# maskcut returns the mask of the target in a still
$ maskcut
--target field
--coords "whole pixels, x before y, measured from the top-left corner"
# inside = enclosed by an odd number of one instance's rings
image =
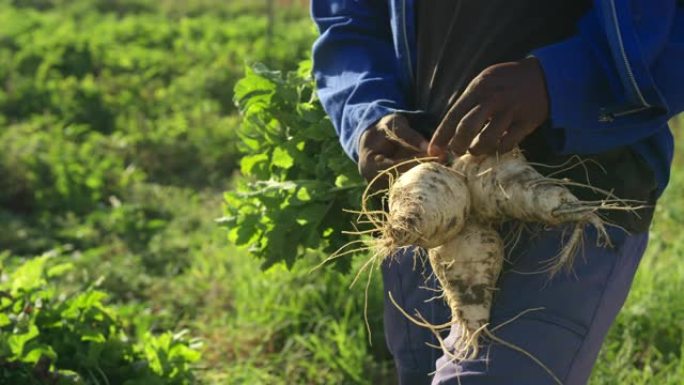
[[[373,344],[369,345],[363,318],[364,285],[349,286],[364,255],[311,271],[327,254],[346,239],[329,235],[328,228],[341,229],[347,220],[340,212],[358,192],[359,179],[337,177],[355,168],[335,146],[326,145],[334,135],[311,94],[306,61],[315,32],[303,1],[278,1],[270,19],[266,1],[232,0],[0,0],[0,384],[394,384],[393,368],[383,340],[381,280],[376,275],[370,284],[369,315]],[[592,376],[591,385],[644,384],[678,385],[684,377],[684,241],[684,158],[678,157],[670,185],[658,207],[651,242],[628,301],[612,330]],[[278,198],[282,216],[262,217],[257,209]],[[288,133],[286,142],[278,126],[302,127],[301,132]],[[295,156],[311,146],[308,160]],[[249,202],[251,207],[236,209],[236,202]],[[267,176],[271,183],[253,184]],[[244,194],[256,185],[263,189]]]

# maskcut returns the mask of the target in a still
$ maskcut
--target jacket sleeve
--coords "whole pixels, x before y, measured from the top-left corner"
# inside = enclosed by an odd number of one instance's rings
[[[578,25],[578,34],[567,40],[535,50],[531,53],[539,60],[545,74],[550,101],[550,127],[546,133],[551,145],[560,153],[594,153],[637,142],[667,128],[668,119],[684,110],[684,72],[681,68],[684,61],[684,17],[681,6],[677,7],[677,0],[652,0],[630,1],[630,10],[623,6],[616,9],[616,0],[595,0],[593,7]],[[616,29],[615,19],[620,18],[621,29]]]
[[[319,29],[320,34],[313,47],[313,72],[317,85],[318,95],[336,130],[343,148],[353,160],[358,161],[357,147],[360,135],[367,128],[384,116],[391,113],[403,111],[406,107],[405,90],[402,89],[392,37],[388,5],[386,1],[372,0],[312,0],[311,4],[312,16]]]

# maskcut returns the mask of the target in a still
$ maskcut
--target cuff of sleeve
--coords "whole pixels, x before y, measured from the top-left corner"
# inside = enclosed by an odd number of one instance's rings
[[[595,95],[596,84],[607,80],[598,78],[597,72],[598,64],[592,56],[590,47],[578,36],[570,39],[534,50],[531,55],[538,60],[544,72],[549,99],[550,111],[550,125],[544,132],[548,142],[557,153],[570,153],[580,149],[579,132],[587,122],[598,119],[598,115],[594,116],[584,106],[597,104],[591,102],[601,95]]]

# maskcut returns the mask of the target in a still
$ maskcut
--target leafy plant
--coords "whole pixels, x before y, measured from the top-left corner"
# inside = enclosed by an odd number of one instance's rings
[[[310,61],[301,62],[298,71],[283,74],[258,65],[247,69],[246,76],[235,86],[235,100],[245,120],[237,134],[241,140],[240,150],[243,156],[240,163],[243,179],[235,190],[226,193],[226,216],[222,222],[230,229],[229,238],[238,245],[249,245],[249,251],[264,260],[264,268],[284,260],[289,267],[308,249],[320,249],[329,254],[353,239],[340,233],[340,229],[351,228],[352,215],[342,210],[357,207],[363,185],[354,164],[341,150],[334,129],[316,98],[313,81],[310,76]]]
[[[107,294],[90,285],[69,293],[63,291],[54,283],[57,279],[73,268],[72,264],[54,252],[24,261],[20,264],[12,263],[7,253],[0,256],[0,269],[2,273],[0,284],[0,379],[2,383],[23,384],[157,384],[192,384],[194,377],[191,365],[200,358],[196,343],[188,340],[183,333],[175,334],[168,332],[156,336],[146,331],[139,340],[132,339],[123,327],[115,308],[106,304]]]

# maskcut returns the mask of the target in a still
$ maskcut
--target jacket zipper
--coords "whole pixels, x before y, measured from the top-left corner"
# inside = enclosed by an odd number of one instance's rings
[[[635,106],[619,109],[606,109],[602,110],[598,118],[599,122],[608,123],[612,122],[617,118],[642,112],[653,108],[645,99],[638,85],[628,58],[624,45],[621,28],[620,29],[615,0],[609,0],[610,10],[610,15],[616,38],[619,50],[619,54],[622,60],[628,80],[641,104],[640,106]]]
[[[608,111],[607,109],[602,110],[598,120],[602,123],[608,123],[612,122],[617,118],[625,116],[642,112],[647,110],[651,110],[651,107],[640,106],[638,107],[612,110]]]
[[[609,3],[610,3],[613,23],[615,30],[621,57],[622,57],[624,66],[625,66],[626,74],[634,90],[640,101],[645,108],[650,108],[651,106],[645,99],[637,83],[632,69],[627,56],[623,41],[622,34],[619,24],[615,2],[615,0],[610,0]]]
[[[411,58],[410,46],[408,40],[407,28],[406,11],[406,0],[402,0],[401,5],[402,3],[402,28],[403,42],[405,47],[406,53],[407,58],[406,59],[408,65],[407,67],[409,72],[409,76],[412,82],[415,80]]]

